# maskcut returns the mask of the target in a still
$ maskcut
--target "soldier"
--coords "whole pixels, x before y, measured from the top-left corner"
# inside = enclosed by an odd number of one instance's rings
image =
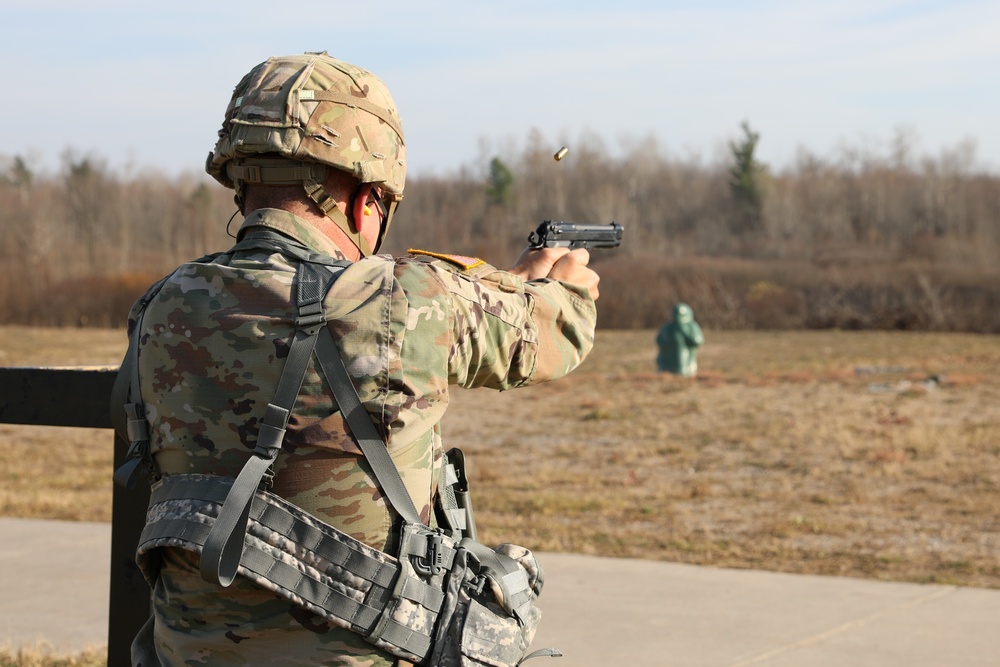
[[[679,303],[674,306],[671,320],[662,326],[657,335],[658,354],[657,359],[658,370],[686,377],[694,377],[697,372],[697,348],[703,344],[704,340],[702,329],[694,319],[692,308],[685,303]]]
[[[179,475],[237,477],[269,425],[268,412],[299,325],[294,307],[298,259],[267,248],[274,239],[339,272],[321,306],[322,316],[340,351],[362,404],[381,435],[424,524],[433,521],[432,501],[441,475],[443,454],[440,423],[449,401],[449,385],[510,389],[559,378],[576,368],[590,351],[594,337],[598,280],[585,250],[548,249],[524,252],[510,271],[501,271],[478,259],[415,250],[400,259],[376,254],[403,194],[406,165],[403,133],[396,107],[385,85],[371,73],[322,53],[272,58],[254,68],[236,87],[206,171],[235,194],[243,219],[234,249],[181,266],[139,301],[130,313],[130,332],[139,352],[131,398],[141,393],[141,413],[132,418],[149,431],[144,459],[154,480]],[[139,560],[153,586],[152,656],[163,665],[395,665],[397,659],[364,639],[240,575],[225,588],[202,577],[198,554],[163,539]],[[314,357],[308,364],[267,482],[270,492],[373,548],[391,554],[397,549],[399,514],[386,500]]]

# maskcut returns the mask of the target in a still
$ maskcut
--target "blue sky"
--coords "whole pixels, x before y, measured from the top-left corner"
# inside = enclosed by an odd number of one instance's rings
[[[993,1],[842,0],[838,2],[573,0],[489,3],[457,2],[221,2],[177,0],[159,4],[111,1],[0,0],[0,53],[7,64],[0,76],[3,122],[0,126],[0,158],[21,155],[42,169],[56,169],[65,150],[100,157],[117,170],[151,167],[170,174],[201,171],[234,84],[254,65],[272,55],[322,49],[380,75],[392,91],[404,122],[411,173],[445,175],[463,166],[483,165],[484,157],[520,152],[534,128],[552,145],[577,145],[588,136],[599,137],[610,154],[644,144],[663,155],[717,161],[745,119],[761,134],[760,157],[777,169],[793,163],[800,148],[830,158],[845,144],[886,153],[896,135],[910,136],[917,158],[975,144],[975,166],[1000,174],[1000,3]]]

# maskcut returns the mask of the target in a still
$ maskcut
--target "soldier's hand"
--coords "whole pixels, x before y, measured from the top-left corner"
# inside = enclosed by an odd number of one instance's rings
[[[558,260],[569,252],[569,248],[545,248],[534,250],[530,248],[524,248],[510,272],[521,277],[524,281],[540,279],[547,277],[553,266]]]
[[[589,251],[581,248],[566,253],[555,262],[547,277],[575,285],[585,287],[589,292],[592,298],[596,301],[599,295],[598,284],[600,279],[597,273],[588,266],[590,255]]]
[[[586,249],[569,250],[561,246],[561,248],[524,249],[514,266],[510,271],[525,280],[548,278],[583,287],[589,291],[593,299],[597,299],[599,295],[598,287],[599,277],[597,273],[588,267],[590,255]]]

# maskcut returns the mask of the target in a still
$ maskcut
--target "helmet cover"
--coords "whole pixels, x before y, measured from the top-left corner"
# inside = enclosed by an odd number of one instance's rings
[[[293,56],[272,57],[249,72],[235,88],[214,150],[208,157],[205,170],[223,185],[238,190],[242,181],[275,185],[301,182],[325,173],[321,170],[290,166],[267,177],[260,178],[261,170],[240,168],[242,164],[253,164],[255,156],[279,156],[296,162],[326,165],[351,173],[362,183],[376,183],[386,193],[401,198],[406,171],[404,138],[397,108],[386,86],[373,74],[320,52]]]

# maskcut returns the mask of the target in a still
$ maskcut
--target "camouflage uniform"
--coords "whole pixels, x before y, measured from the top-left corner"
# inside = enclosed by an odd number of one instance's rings
[[[586,289],[546,279],[529,282],[480,262],[415,254],[398,259],[376,255],[351,264],[335,282],[324,305],[331,332],[340,345],[363,404],[387,440],[389,450],[423,520],[431,521],[431,504],[443,455],[439,424],[449,402],[449,385],[508,389],[562,377],[579,365],[593,344],[596,309]],[[296,265],[282,255],[257,250],[224,253],[209,263],[188,263],[175,270],[146,309],[141,328],[139,369],[154,457],[162,474],[201,473],[236,476],[253,449],[263,408],[272,398],[293,331],[292,286]],[[366,643],[360,636],[335,626],[240,577],[225,590],[200,578],[197,555],[178,549],[161,549],[162,567],[153,592],[157,649],[163,664],[392,665],[395,659]],[[272,491],[363,542],[387,551],[396,515],[385,503],[368,467],[313,360],[302,385],[275,468]],[[249,213],[240,231],[276,230],[328,256],[343,257],[334,244],[309,223],[283,210],[263,209]],[[137,308],[130,315],[130,327],[135,327]]]

